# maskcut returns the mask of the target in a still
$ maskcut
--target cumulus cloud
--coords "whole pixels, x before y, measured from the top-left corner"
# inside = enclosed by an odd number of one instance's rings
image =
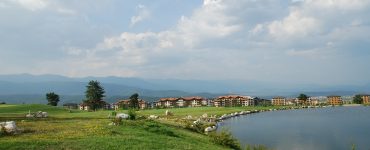
[[[138,11],[138,15],[134,16],[131,17],[131,19],[130,26],[132,27],[136,25],[137,23],[141,22],[150,17],[150,12],[147,7],[141,4],[140,3],[137,7]]]
[[[105,34],[98,42],[94,41],[87,46],[82,46],[71,44],[67,44],[63,47],[67,56],[65,60],[71,69],[62,71],[66,74],[79,75],[102,75],[133,76],[152,78],[221,79],[259,80],[300,81],[314,82],[304,78],[308,78],[313,75],[312,71],[296,71],[302,69],[324,71],[334,68],[332,72],[343,75],[342,79],[350,77],[343,70],[342,66],[358,66],[360,62],[350,60],[355,58],[345,56],[359,54],[363,57],[369,57],[370,52],[364,50],[368,48],[370,30],[368,17],[369,13],[369,0],[295,0],[289,1],[263,0],[259,1],[243,0],[204,0],[199,7],[194,8],[191,12],[178,16],[169,27],[159,29],[154,31],[146,28],[139,30],[132,28],[150,17],[157,17],[158,12],[165,13],[155,9],[146,4],[136,6],[137,16],[127,16],[127,30]],[[315,79],[315,82],[330,82],[330,75],[323,74],[321,79]],[[90,31],[95,32],[94,27],[103,24],[100,22],[95,25],[92,18]],[[343,63],[343,59],[348,60],[348,65],[335,65]],[[58,10],[67,14],[73,14],[73,11]],[[363,75],[370,75],[368,71]],[[282,68],[287,71],[281,72]]]

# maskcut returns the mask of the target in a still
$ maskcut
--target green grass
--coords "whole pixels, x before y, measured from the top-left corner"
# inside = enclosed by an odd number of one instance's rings
[[[175,115],[168,118],[164,116],[166,109],[141,110],[136,113],[142,116],[157,115],[164,119],[156,121],[143,120],[131,121],[124,121],[122,126],[109,126],[110,120],[106,117],[113,111],[103,111],[90,112],[74,110],[70,114],[69,110],[59,107],[35,104],[31,105],[0,105],[0,121],[4,121],[15,120],[18,127],[24,131],[20,135],[0,137],[0,149],[195,149],[199,150],[206,149],[229,149],[213,143],[208,136],[190,131],[182,128],[179,120],[187,115],[191,115],[195,118],[205,113],[209,115],[220,115],[244,110],[269,109],[273,107],[238,107],[220,108],[210,107],[188,108],[180,108],[168,109]],[[48,112],[50,117],[45,119],[27,119],[24,117],[30,109],[31,112],[44,111]],[[127,113],[127,109],[118,111]]]

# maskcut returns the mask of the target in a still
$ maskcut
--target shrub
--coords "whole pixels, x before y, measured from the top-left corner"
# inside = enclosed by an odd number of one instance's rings
[[[112,119],[112,123],[117,126],[122,125],[123,124],[122,119],[123,118],[118,117],[120,118],[114,118]]]
[[[229,147],[236,150],[240,150],[241,148],[239,142],[234,138],[230,132],[224,129],[219,132],[212,133],[210,134],[211,140],[213,143],[218,144],[220,145]]]
[[[131,120],[135,120],[136,119],[136,115],[137,115],[134,109],[129,109],[128,113],[130,121]]]
[[[108,116],[111,117],[116,117],[117,113],[118,112],[115,111],[111,112],[112,113]]]
[[[5,127],[1,125],[0,126],[0,137],[4,136],[6,134]]]

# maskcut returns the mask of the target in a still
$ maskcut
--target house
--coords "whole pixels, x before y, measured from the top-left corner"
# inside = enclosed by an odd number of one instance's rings
[[[120,100],[113,104],[113,106],[115,110],[122,109],[128,109],[130,106],[130,100],[128,99],[124,100]],[[149,103],[144,100],[140,99],[138,100],[139,104],[139,108],[141,109],[145,109],[149,107]]]
[[[286,105],[286,98],[281,96],[277,96],[277,97],[272,98],[271,103],[273,104],[271,105],[282,106]]]
[[[343,100],[342,102],[341,96],[331,95],[333,96],[327,96],[327,104],[330,105],[342,105],[343,104]]]
[[[86,103],[84,102],[80,104],[79,107],[80,110],[84,110],[89,111],[90,110],[90,106]]]
[[[104,109],[108,110],[111,109],[111,105],[105,101],[100,101],[100,108],[98,109]],[[79,109],[81,110],[85,110],[90,111],[91,109],[89,105],[90,104],[85,103],[87,102],[83,102],[79,105]]]
[[[233,95],[228,95],[226,96],[220,96],[216,99],[213,102],[214,106],[217,107],[226,107],[243,106],[254,106],[254,100],[253,98],[249,96]]]
[[[363,104],[370,104],[370,95],[361,95],[362,101],[363,99]]]

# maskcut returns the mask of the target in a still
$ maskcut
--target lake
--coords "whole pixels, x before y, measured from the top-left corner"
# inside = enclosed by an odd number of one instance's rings
[[[316,108],[293,110],[275,111],[265,112],[241,116],[232,118],[220,123],[221,127],[229,129],[236,138],[240,141],[242,145],[251,144],[255,145],[258,144],[267,146],[267,147],[279,150],[326,150],[330,149],[337,150],[350,150],[353,144],[360,150],[370,150],[370,107],[359,106],[355,107],[338,107]]]

